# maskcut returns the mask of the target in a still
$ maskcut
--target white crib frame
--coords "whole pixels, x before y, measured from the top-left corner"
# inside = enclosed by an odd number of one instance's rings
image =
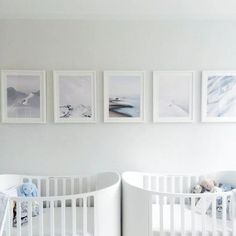
[[[21,197],[10,197],[10,202],[7,215],[7,219],[5,225],[5,230],[6,236],[11,236],[12,230],[12,220],[13,216],[12,207],[12,203],[16,201],[17,211],[17,236],[33,236],[32,225],[32,214],[28,214],[28,222],[26,227],[28,227],[28,235],[22,235],[21,216],[21,202],[28,202],[28,212],[32,212],[32,203],[36,201],[39,205],[39,229],[38,236],[44,236],[44,227],[43,220],[44,216],[43,211],[44,208],[50,208],[50,236],[55,236],[55,227],[54,223],[55,215],[55,208],[60,206],[61,212],[61,235],[66,236],[65,225],[65,213],[66,203],[69,199],[71,203],[72,213],[72,235],[74,236],[78,235],[76,230],[77,230],[76,208],[79,204],[83,209],[83,232],[79,235],[88,236],[88,230],[87,213],[88,207],[94,207],[94,223],[93,236],[120,236],[121,231],[120,212],[120,185],[121,179],[118,173],[103,173],[95,176],[58,176],[52,177],[46,176],[29,176],[5,175],[0,176],[0,190],[7,186],[1,186],[1,179],[6,181],[3,185],[7,185],[7,181],[9,180],[9,184],[19,184],[25,182],[33,182],[37,185],[40,197],[33,197],[29,198]],[[91,186],[92,178],[97,182],[97,178],[106,179],[107,184],[101,183],[96,183],[96,186]],[[77,181],[79,189],[79,193],[74,195],[75,187],[75,181]],[[41,186],[44,180],[46,189],[42,190]],[[58,188],[59,181],[61,179],[62,189]],[[67,180],[70,184],[70,190],[67,189]],[[51,191],[50,184],[53,183],[53,194]],[[87,186],[83,185],[83,180],[88,182]],[[62,196],[58,193],[62,191]],[[90,190],[94,187],[93,191]],[[41,196],[42,194],[46,196]]]
[[[122,175],[123,211],[123,236],[129,236],[133,235],[138,236],[153,236],[153,230],[152,225],[153,221],[152,216],[152,206],[157,196],[159,203],[160,218],[155,220],[159,221],[160,229],[159,235],[162,236],[166,235],[163,228],[165,223],[163,220],[163,208],[166,203],[170,204],[170,235],[175,236],[174,221],[175,223],[174,214],[174,203],[178,200],[181,207],[181,235],[186,235],[185,224],[184,208],[185,201],[191,199],[191,234],[192,236],[196,235],[195,224],[196,211],[195,200],[200,198],[203,199],[203,204],[201,208],[202,226],[201,235],[205,235],[209,232],[216,236],[217,234],[216,202],[216,198],[220,196],[223,200],[222,218],[223,226],[222,235],[225,236],[229,233],[234,236],[236,235],[235,221],[231,220],[231,229],[229,230],[226,225],[227,221],[227,206],[226,202],[228,197],[232,199],[230,207],[231,211],[231,217],[235,218],[236,191],[234,190],[229,192],[217,193],[194,194],[190,193],[183,193],[185,188],[189,190],[206,175],[193,176],[191,175],[162,175],[147,173],[131,172],[127,172]],[[206,211],[205,204],[210,198],[212,202],[212,216],[213,222],[212,231],[206,230]],[[179,179],[179,192],[175,192],[175,184]],[[184,185],[183,179],[186,181]]]

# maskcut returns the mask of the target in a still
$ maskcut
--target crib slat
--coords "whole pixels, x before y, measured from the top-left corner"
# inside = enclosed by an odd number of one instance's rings
[[[202,220],[202,236],[205,236],[206,234],[206,199],[203,195],[201,198],[202,202],[202,207],[201,212],[202,218],[201,216]]]
[[[49,178],[47,178],[46,181],[46,196],[48,197],[50,195],[49,191],[49,187],[50,181],[49,183]],[[46,203],[46,207],[49,208],[49,204],[50,204],[48,200]]]
[[[155,180],[156,184],[155,188],[157,192],[159,189],[159,176],[155,175]]]
[[[62,181],[62,191],[63,195],[66,195],[66,178],[63,178]]]
[[[164,191],[163,184],[164,186],[163,181],[163,176],[159,176],[159,187],[158,191],[160,192],[164,192]]]
[[[58,196],[58,178],[54,178],[54,196]],[[55,201],[54,205],[56,206],[54,207],[58,207],[58,201]]]
[[[65,236],[65,200],[61,200],[61,235],[64,236]]]
[[[12,203],[11,200],[8,206],[7,215],[7,219],[6,232],[6,236],[10,236],[11,234],[12,220],[12,207],[11,209],[12,205]]]
[[[157,189],[157,180],[156,176],[151,176],[151,179],[150,188],[152,191],[156,191]],[[152,195],[151,197],[152,201],[152,204],[156,204],[157,203],[157,199],[156,195]]]
[[[74,193],[74,178],[72,176],[71,181],[71,195],[75,194]]]
[[[196,235],[195,224],[195,202],[196,198],[194,197],[192,197],[191,200],[191,228],[192,234],[190,235],[194,236]]]
[[[58,179],[56,178],[54,178],[54,196],[58,196]]]
[[[174,206],[175,198],[173,197],[171,197],[170,202],[170,222],[171,236],[174,236],[175,235],[174,230],[175,230],[174,227]]]
[[[17,236],[21,236],[21,201],[19,201],[21,200],[17,201],[16,205],[17,204],[16,210],[17,208]]]
[[[40,201],[39,204],[39,235],[42,236],[43,236],[44,232],[43,217],[43,201]]]
[[[167,180],[166,176],[163,176],[163,192],[167,192]],[[164,202],[165,202],[165,201],[164,200]]]
[[[160,236],[163,236],[164,235],[163,228],[163,222],[164,224],[163,215],[163,205],[164,201],[163,196],[160,196],[159,200],[160,208],[160,223],[159,221],[160,225]]]
[[[191,188],[191,176],[188,176],[187,179],[187,184],[186,185],[187,189],[186,189],[189,193],[189,191]]]
[[[83,181],[82,177],[79,177],[79,193],[82,193],[83,191],[83,182],[82,179]],[[81,207],[83,204],[83,200],[81,197],[79,200],[79,206]]]
[[[174,183],[175,179],[174,176],[171,176],[170,179],[170,184],[171,188],[170,186],[171,192],[172,193],[174,193],[175,189],[175,184]]]
[[[32,236],[32,201],[28,201],[28,235],[31,236]]]
[[[46,180],[46,196],[50,196],[49,191],[50,180],[48,177]]]
[[[162,192],[166,193],[167,191],[167,177],[166,176],[162,176],[160,177],[161,183]],[[163,204],[166,204],[167,203],[167,199],[165,198],[163,198]]]
[[[72,199],[72,235],[75,236],[76,234],[76,199]]]
[[[82,177],[79,177],[79,193],[82,193],[83,191],[83,182],[82,179],[83,181]]]
[[[182,196],[180,200],[181,210],[181,232],[182,236],[185,235],[185,220],[184,209],[185,211],[184,206],[185,208],[184,204],[185,198],[183,197]]]
[[[88,182],[88,192],[91,192],[92,190],[92,177],[89,177]],[[88,207],[91,207],[92,203],[92,197],[89,197],[88,200]]]
[[[41,179],[39,178],[38,177],[37,181],[38,195],[41,196]]]
[[[191,191],[191,176],[186,176],[185,190],[184,188],[185,193],[190,193]],[[191,203],[191,198],[186,198],[186,202],[189,206]]]
[[[226,228],[227,212],[227,197],[225,194],[222,198],[222,219],[223,223],[222,221],[223,225],[223,236],[226,236],[227,232]]]
[[[55,185],[54,194],[56,196],[60,195],[58,193],[58,180],[56,177],[54,181],[55,181]]]
[[[216,236],[217,231],[216,230],[216,197],[213,196],[212,205],[212,228],[213,226],[212,230],[213,236]]]
[[[235,218],[234,220],[235,214],[235,209],[236,205],[235,202],[236,198],[235,193],[236,192],[232,191],[231,200],[231,215],[232,229],[232,235],[235,235],[236,234],[235,229]]]
[[[85,184],[85,185],[84,188],[85,186],[85,191],[88,192],[88,177],[86,177],[84,178]]]
[[[148,205],[148,218],[151,218],[152,216],[152,211],[153,213],[152,207],[154,203],[152,202],[156,202],[156,200],[157,196],[155,195],[150,194],[149,196]],[[152,232],[152,221],[150,221],[152,220],[148,221],[148,232]],[[148,234],[148,236],[152,236],[152,234]]]
[[[50,235],[53,236],[55,235],[55,218],[54,205],[54,201],[50,201]]]
[[[92,235],[98,235],[98,227],[97,220],[98,216],[97,209],[97,203],[96,194],[94,197],[94,233],[93,231],[94,234]]]
[[[183,176],[179,176],[179,193],[183,193]]]
[[[83,236],[87,236],[87,197],[83,197]]]

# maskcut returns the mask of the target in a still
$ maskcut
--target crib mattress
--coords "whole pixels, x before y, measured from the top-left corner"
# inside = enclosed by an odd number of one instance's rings
[[[65,220],[66,232],[66,236],[71,236],[72,234],[72,208],[70,207],[66,207],[65,210]],[[78,236],[82,236],[83,234],[83,208],[81,207],[76,207],[76,217],[77,227],[76,232]],[[87,207],[87,216],[88,232],[87,236],[91,236],[95,234],[93,233],[94,219],[94,211],[93,207],[89,207],[88,209]],[[61,208],[53,208],[55,209],[54,214],[55,214],[54,219],[55,219],[54,223],[55,229],[55,236],[57,236],[61,235]],[[50,234],[50,208],[46,208],[42,211],[44,211],[44,236],[49,236]],[[37,216],[32,218],[32,235],[34,236],[38,236],[40,231],[39,230],[39,216]],[[24,236],[28,236],[28,224],[26,224],[21,227],[21,235]],[[13,236],[17,235],[17,228],[12,227],[12,229],[11,236]]]
[[[153,232],[153,236],[157,236],[160,235],[160,225],[159,221],[160,217],[160,209],[158,204],[154,204],[152,208],[152,220]],[[164,224],[163,233],[165,235],[171,235],[171,224],[170,205],[164,205],[163,210],[163,220]],[[175,204],[174,207],[174,230],[175,234],[173,235],[181,235],[181,220],[180,222],[181,216],[181,208],[179,204]],[[185,231],[185,235],[192,235],[192,213],[190,209],[186,208],[184,210],[185,228],[184,226]],[[202,218],[201,214],[195,213],[195,229],[196,235],[201,235],[202,229]],[[207,235],[211,235],[212,230],[213,226],[213,222],[211,217],[206,215],[206,227]],[[222,221],[223,220],[217,219],[216,223],[217,231],[218,235],[222,235],[223,230],[223,226]],[[227,220],[226,227],[226,235],[230,235],[230,230],[232,223],[232,222]]]

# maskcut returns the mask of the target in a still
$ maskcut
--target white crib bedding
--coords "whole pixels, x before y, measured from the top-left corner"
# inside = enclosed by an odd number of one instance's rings
[[[66,207],[65,210],[65,220],[66,236],[71,236],[72,234],[72,208],[70,207]],[[83,208],[81,207],[76,207],[76,217],[77,227],[76,232],[78,236],[82,236],[83,234]],[[88,232],[85,236],[90,236],[94,235],[93,231],[94,227],[94,208],[92,207],[88,207],[87,210],[87,216]],[[59,208],[54,208],[54,216],[55,236],[57,236],[61,235],[61,208],[57,207]],[[44,219],[44,236],[48,236],[51,235],[50,232],[51,227],[50,226],[50,208],[46,208],[42,211],[44,211],[43,215]],[[39,224],[39,216],[37,216],[32,218],[32,235],[34,236],[38,236],[40,231],[38,230],[40,229]],[[26,224],[21,227],[21,235],[24,236],[28,236],[28,224]],[[12,227],[11,230],[12,228],[11,236],[13,236],[17,235],[17,228]]]
[[[160,235],[160,225],[159,221],[160,217],[160,209],[158,204],[153,204],[152,211],[152,220],[153,236],[157,236]],[[170,205],[164,205],[163,210],[163,221],[164,223],[163,234],[167,236],[167,235],[171,235],[171,225]],[[179,204],[175,204],[174,207],[174,228],[175,234],[173,235],[181,235],[182,231],[181,230],[181,224],[180,220],[181,212],[181,208]],[[186,208],[184,209],[185,221],[184,223],[185,227],[185,235],[192,235],[192,220],[191,222],[192,213],[190,209]],[[195,213],[195,229],[196,235],[201,235],[202,229],[202,215],[197,213]],[[211,217],[206,215],[206,231],[207,231],[206,235],[213,235],[209,232],[212,232],[213,224],[212,218]],[[217,235],[222,235],[223,230],[223,226],[222,221],[223,220],[217,219],[216,223],[217,231]],[[230,228],[232,224],[232,222],[227,220],[226,225],[226,235],[227,235],[232,235],[232,231],[230,234]]]

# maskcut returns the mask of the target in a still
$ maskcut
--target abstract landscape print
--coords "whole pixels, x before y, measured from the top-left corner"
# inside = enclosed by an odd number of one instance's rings
[[[153,105],[154,103],[153,116],[154,122],[193,122],[193,104],[194,82],[194,72],[190,71],[154,71],[153,78]]]
[[[236,122],[236,72],[209,72],[205,71],[203,72],[202,89],[202,121],[209,122]]]
[[[95,109],[95,72],[69,71],[54,71],[54,114],[55,122],[73,122],[77,123],[82,122],[95,122],[96,118]]]
[[[3,122],[12,123],[46,123],[46,114],[45,84],[45,71],[2,71],[2,120]]]
[[[104,109],[104,120],[107,122],[144,122],[144,105],[143,101],[144,97],[144,72],[104,72],[104,102],[105,100]]]

